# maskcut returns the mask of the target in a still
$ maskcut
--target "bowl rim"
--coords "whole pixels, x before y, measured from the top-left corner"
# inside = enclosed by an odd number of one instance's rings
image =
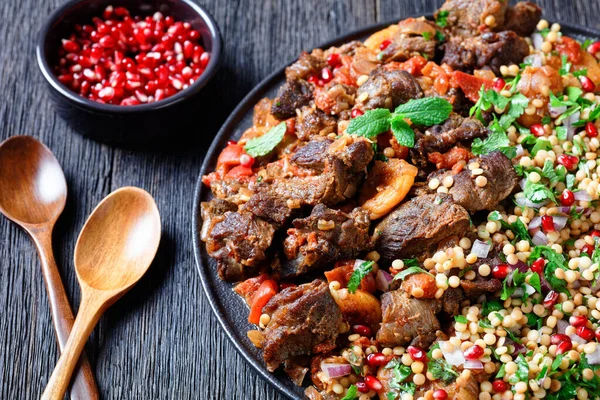
[[[175,0],[187,4],[205,23],[210,33],[212,43],[211,57],[205,70],[195,82],[187,88],[174,95],[156,102],[129,106],[125,106],[99,103],[81,96],[59,81],[47,59],[44,51],[49,32],[57,20],[76,5],[91,0],[70,0],[52,12],[43,25],[38,35],[36,46],[36,58],[39,69],[53,91],[77,106],[93,111],[117,114],[128,114],[159,110],[182,102],[199,92],[215,75],[220,65],[223,48],[220,31],[216,22],[206,9],[190,0]]]

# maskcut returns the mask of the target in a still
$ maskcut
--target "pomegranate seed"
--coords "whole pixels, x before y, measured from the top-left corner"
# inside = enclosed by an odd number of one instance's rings
[[[600,239],[600,231],[598,230],[593,230],[589,235],[592,237],[599,237]]]
[[[351,112],[351,117],[354,118],[355,118],[364,114],[364,112],[362,110],[358,109],[353,109]]]
[[[587,122],[585,126],[586,133],[588,137],[593,138],[598,136],[598,130],[594,124],[595,123],[589,122]]]
[[[573,192],[567,189],[564,189],[560,197],[560,201],[563,206],[571,206],[574,204],[575,200]]]
[[[590,93],[595,91],[596,86],[592,80],[586,76],[580,76],[579,79],[581,83],[582,87],[582,89],[586,92]]]
[[[251,156],[247,154],[242,154],[240,157],[240,164],[245,167],[251,167],[254,165],[255,161],[254,157]]]
[[[370,367],[378,367],[387,364],[387,357],[382,353],[372,353],[367,356],[367,362]]]
[[[506,264],[500,264],[495,266],[492,270],[492,274],[494,278],[502,280],[503,279],[510,273],[510,267]]]
[[[543,136],[545,135],[545,131],[542,125],[540,124],[535,124],[530,127],[530,131],[534,136],[539,137]]]
[[[444,400],[448,399],[448,395],[447,392],[443,389],[438,389],[434,391],[433,395],[433,399],[438,400]]]
[[[206,68],[210,60],[210,54],[207,52],[203,52],[200,57],[199,63],[202,68]]]
[[[330,82],[333,78],[333,74],[331,70],[328,68],[323,68],[321,72],[321,76],[322,80],[326,83]]]
[[[570,319],[569,317],[569,323],[574,326],[585,326],[587,323],[587,317],[584,315],[572,315]]]
[[[63,75],[59,75],[57,78],[60,82],[66,85],[68,85],[73,82],[73,75],[69,74],[61,74]]]
[[[379,47],[381,51],[385,50],[391,43],[391,40],[384,40],[380,45]]]
[[[555,307],[554,306],[558,300],[559,296],[558,292],[551,290],[546,296],[544,299],[543,304],[544,307],[549,309],[553,307]]]
[[[578,336],[587,341],[593,340],[595,336],[594,332],[593,330],[589,328],[584,326],[581,326],[577,328],[576,333]]]
[[[70,53],[76,53],[80,51],[80,46],[75,42],[71,40],[62,39],[62,46],[64,50]]]
[[[531,271],[538,273],[542,273],[544,269],[545,264],[545,260],[542,258],[538,258],[537,260],[532,263],[531,268],[530,266]]]
[[[558,354],[559,355],[571,350],[573,346],[571,341],[562,341],[557,345],[556,354]]]
[[[237,145],[237,141],[231,140],[230,139],[227,143],[227,146],[236,145]]]
[[[115,90],[111,87],[109,86],[102,89],[98,92],[98,96],[100,99],[108,101],[108,100],[112,100],[113,96],[114,98]]]
[[[506,87],[506,82],[504,79],[500,78],[496,78],[494,81],[493,85],[493,89],[498,92],[499,92],[504,89],[505,85]]]
[[[541,217],[542,228],[545,233],[552,232],[555,230],[554,225],[553,217],[548,215],[545,215]]]
[[[565,334],[557,334],[559,333],[551,335],[551,344],[559,344],[560,342],[567,341],[571,341],[570,337]]]
[[[353,328],[353,332],[365,337],[371,337],[372,335],[372,331],[370,327],[363,325],[354,325]]]
[[[596,340],[600,341],[600,326],[595,332],[595,334]]]
[[[593,245],[587,244],[582,248],[581,252],[584,253],[585,253],[591,257],[592,256],[595,249]]]
[[[368,393],[370,390],[365,381],[360,381],[356,383],[357,390],[362,393]]]
[[[116,41],[112,37],[107,35],[107,36],[102,37],[99,41],[99,43],[102,47],[107,48],[114,48],[116,44]]]
[[[329,55],[328,55],[326,59],[327,64],[332,68],[334,68],[339,65],[341,64],[341,58],[339,54],[337,53],[333,53]]]
[[[465,350],[464,353],[464,357],[468,360],[476,360],[480,358],[484,353],[484,349],[477,345],[473,345]]]
[[[589,47],[588,45],[587,51],[592,54],[595,55],[595,54],[600,52],[600,41],[599,41],[592,43]]]
[[[128,10],[124,7],[116,7],[114,10],[114,14],[117,16],[121,17],[128,16],[130,15]]]
[[[377,391],[381,390],[382,388],[383,387],[381,383],[375,376],[371,375],[367,375],[365,378],[365,382],[368,387],[372,390]]]
[[[508,390],[508,386],[507,383],[500,379],[496,379],[492,384],[492,385],[494,392],[498,393],[502,393]]]
[[[557,159],[558,163],[564,166],[569,170],[571,170],[575,168],[576,167],[579,160],[576,156],[566,155],[567,154],[562,154],[557,157]]]
[[[425,351],[418,347],[414,346],[408,346],[407,351],[413,360],[418,361],[425,361],[427,360],[427,356]]]

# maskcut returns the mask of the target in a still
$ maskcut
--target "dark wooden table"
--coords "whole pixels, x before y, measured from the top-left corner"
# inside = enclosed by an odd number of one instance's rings
[[[162,214],[164,234],[158,257],[145,278],[103,317],[91,337],[87,349],[104,399],[279,399],[283,398],[261,380],[234,350],[223,334],[202,292],[193,256],[191,232],[192,195],[204,153],[213,136],[228,114],[247,92],[274,69],[292,60],[301,50],[309,49],[341,34],[378,22],[432,12],[443,1],[421,0],[265,0],[243,1],[201,0],[220,25],[225,47],[222,67],[210,90],[214,99],[198,112],[198,123],[187,132],[173,135],[173,146],[160,152],[124,150],[94,142],[76,134],[54,113],[34,57],[34,46],[38,30],[48,13],[61,4],[62,0],[4,0],[0,4],[0,140],[19,134],[35,135],[50,147],[63,166],[70,189],[67,207],[55,231],[55,253],[72,304],[78,305],[80,295],[72,263],[74,243],[86,217],[101,199],[115,189],[127,185],[141,186],[154,195]],[[0,399],[38,399],[58,357],[45,291],[35,250],[27,236],[4,218],[0,220]],[[600,2],[596,0],[540,0],[546,18],[600,28]]]

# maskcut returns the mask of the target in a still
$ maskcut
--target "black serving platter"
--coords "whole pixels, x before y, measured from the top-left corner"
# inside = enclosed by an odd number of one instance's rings
[[[202,184],[201,176],[214,170],[219,154],[229,140],[237,140],[247,128],[252,125],[253,106],[264,97],[275,97],[277,90],[285,81],[284,66],[267,77],[246,96],[228,118],[214,139],[205,157],[195,189],[192,228],[195,257],[203,288],[213,311],[224,331],[242,357],[268,382],[279,391],[290,399],[303,399],[304,387],[296,387],[281,369],[273,373],[268,372],[264,364],[261,351],[255,348],[246,335],[247,331],[256,328],[247,322],[247,308],[243,301],[232,289],[233,285],[221,281],[216,274],[216,263],[206,254],[204,245],[200,240],[201,217],[200,212],[200,203],[212,199],[211,190]],[[387,23],[376,24],[342,36],[323,44],[318,48],[327,48],[331,46],[337,46],[352,40],[363,40],[373,33],[399,21],[402,17]],[[588,38],[600,38],[600,31],[561,22],[563,34],[581,40]],[[433,18],[430,14],[427,18]]]

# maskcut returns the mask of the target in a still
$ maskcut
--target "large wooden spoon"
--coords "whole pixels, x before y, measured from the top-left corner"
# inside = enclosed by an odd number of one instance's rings
[[[86,222],[76,244],[74,262],[82,294],[80,307],[65,349],[58,362],[41,399],[61,400],[67,388],[78,358],[91,332],[102,314],[140,279],[149,267],[157,251],[161,235],[161,224],[159,212],[153,198],[144,190],[132,187],[126,187],[115,191],[105,198],[96,208]]]
[[[50,150],[32,137],[24,136],[15,136],[0,144],[0,212],[25,230],[32,238],[37,248],[46,285],[52,318],[60,350],[63,351],[74,322],[74,317],[54,259],[52,247],[52,233],[55,223],[66,205],[67,187],[62,169]],[[99,399],[98,390],[89,362],[82,353],[81,364],[70,391],[71,398],[75,400]]]

